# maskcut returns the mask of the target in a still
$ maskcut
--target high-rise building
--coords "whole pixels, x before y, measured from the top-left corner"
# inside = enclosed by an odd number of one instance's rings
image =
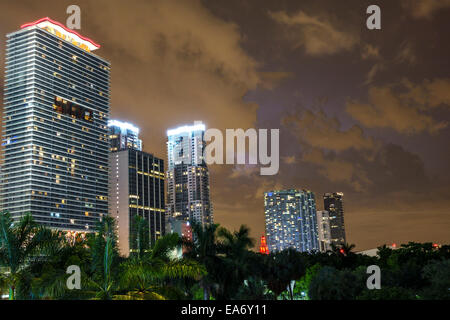
[[[111,152],[124,150],[128,149],[132,149],[142,151],[142,140],[138,138],[139,132],[139,128],[129,123],[116,120],[109,120],[108,123],[109,130],[110,148]]]
[[[204,139],[205,125],[197,120],[193,125],[189,125],[181,126],[177,128],[168,130],[167,133],[168,139],[167,143],[168,157],[168,162],[167,169],[170,171],[177,165],[183,164],[189,166],[196,166],[205,165],[203,154],[206,143]]]
[[[325,210],[321,211],[317,211],[318,236],[319,240],[319,247],[321,252],[326,252],[331,250],[331,244],[330,223],[329,212]]]
[[[212,206],[210,201],[209,172],[203,154],[206,143],[204,139],[205,125],[196,121],[193,126],[184,126],[167,131],[168,139],[167,145],[168,149],[167,193],[167,203],[166,210],[168,217],[180,220],[189,221],[195,221],[203,225],[208,224],[213,222]]]
[[[330,233],[331,243],[338,245],[342,244],[346,242],[346,238],[344,220],[343,195],[340,191],[335,193],[325,193],[323,197],[324,201],[324,210],[329,211],[329,217]]]
[[[149,238],[142,244],[143,248],[148,248],[160,237],[165,234],[165,228],[164,161],[148,153],[139,150],[134,143],[126,144],[120,150],[111,152],[109,156],[110,172],[110,214],[117,220],[119,249],[122,255],[128,256],[130,252],[137,249],[137,235],[136,216],[143,217],[146,223],[144,235]],[[111,145],[117,146],[117,138],[113,137],[120,134],[117,127],[126,128],[133,137],[134,141],[138,140],[138,128],[115,120],[109,123],[111,140]],[[126,131],[121,137],[125,141],[129,141]]]
[[[314,193],[307,190],[301,190],[291,189],[289,190],[284,190],[265,192],[264,196],[266,231],[267,241],[270,252],[283,250],[289,248],[293,248],[299,251],[304,252],[319,251],[317,222],[316,215],[316,206]]]
[[[4,145],[1,194],[3,209],[9,211],[15,220],[29,212],[38,223],[61,230],[88,231],[108,212],[108,148],[107,126],[110,104],[110,62],[92,53],[101,46],[47,17],[22,26],[20,30],[7,35],[3,122],[3,139]]]

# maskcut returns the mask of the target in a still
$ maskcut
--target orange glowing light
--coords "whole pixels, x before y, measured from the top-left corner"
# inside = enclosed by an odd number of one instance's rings
[[[263,254],[269,254],[269,250],[267,245],[265,236],[261,236],[260,253]]]

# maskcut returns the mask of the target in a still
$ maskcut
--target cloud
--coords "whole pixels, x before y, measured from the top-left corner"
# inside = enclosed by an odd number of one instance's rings
[[[448,122],[436,120],[424,110],[431,106],[441,103],[447,103],[448,93],[443,89],[447,87],[447,83],[442,80],[436,80],[432,82],[428,82],[419,87],[414,87],[411,83],[410,85],[400,84],[400,89],[406,89],[405,93],[394,92],[395,86],[390,86],[370,87],[369,92],[368,103],[364,103],[354,100],[347,101],[346,110],[354,119],[358,121],[364,126],[370,128],[391,128],[400,133],[411,135],[426,132],[433,134],[446,127]]]
[[[314,147],[337,151],[337,152],[353,148],[358,150],[363,149],[372,149],[375,145],[374,139],[365,137],[361,128],[355,125],[347,130],[342,130],[341,125],[338,119],[329,117],[322,111],[317,112],[313,112],[309,110],[305,110],[300,114],[287,116],[283,118],[284,125],[290,125],[294,133],[300,141]]]
[[[364,44],[366,45],[362,46],[361,53],[361,60],[375,61],[375,62],[370,69],[366,76],[366,79],[364,83],[366,85],[371,84],[374,80],[375,76],[381,71],[385,69],[385,62],[383,62],[383,58],[380,53],[380,48],[376,46],[374,46],[370,44]]]
[[[432,191],[429,178],[426,173],[423,162],[419,156],[406,150],[401,146],[389,143],[385,143],[370,151],[350,149],[340,153],[313,148],[303,152],[301,159],[303,163],[311,163],[316,169],[318,174],[327,179],[329,185],[335,184],[343,189],[365,195],[364,199],[367,201],[367,195],[372,194],[371,203],[376,198],[403,201],[411,201],[414,196],[423,193],[429,196]],[[361,198],[354,200],[360,202]]]
[[[272,90],[279,85],[282,81],[293,77],[295,73],[289,72],[259,72],[259,74],[261,81],[261,87],[262,87],[266,89]]]
[[[228,177],[231,179],[235,179],[245,177],[249,177],[253,175],[256,175],[260,173],[260,168],[256,165],[237,165],[233,167],[231,175]]]
[[[412,45],[410,42],[403,42],[400,46],[400,48],[395,59],[397,62],[402,63],[415,64],[417,60],[417,58]]]
[[[295,164],[297,161],[295,156],[284,156],[286,157],[282,157],[283,162],[287,164]]]
[[[201,1],[134,1],[132,10],[127,9],[125,3],[119,2],[114,5],[108,5],[109,1],[99,0],[85,5],[84,10],[96,12],[95,29],[95,39],[102,39],[103,48],[100,54],[112,61],[112,116],[134,121],[141,129],[144,142],[144,149],[164,151],[164,133],[168,127],[182,124],[198,119],[204,121],[207,126],[221,129],[239,127],[254,127],[258,105],[243,100],[244,95],[262,85],[262,78],[258,71],[259,64],[242,48],[243,38],[237,25],[223,20],[215,16],[202,5]]]
[[[269,16],[278,23],[287,27],[292,30],[292,38],[295,48],[300,47],[304,47],[306,53],[313,56],[328,55],[337,53],[343,51],[347,51],[352,49],[358,41],[357,37],[351,33],[341,30],[336,26],[331,24],[329,20],[321,17],[309,15],[303,11],[299,11],[291,16],[282,10],[277,12],[269,12]]]
[[[414,18],[420,19],[421,18],[425,18],[429,19],[438,11],[442,9],[449,8],[450,6],[450,0],[419,0],[421,1],[415,0],[403,0],[402,4],[404,8],[406,8]]]
[[[370,44],[365,44],[367,45],[363,46],[361,53],[361,57],[363,60],[374,59],[380,59],[381,57],[379,50],[380,51],[379,47],[374,46]]]
[[[364,83],[366,85],[371,84],[374,80],[376,75],[381,71],[385,69],[385,67],[383,63],[381,62],[376,62],[371,68],[367,74],[366,79]]]
[[[312,149],[311,151],[303,154],[302,160],[313,164],[318,167],[318,173],[327,178],[330,182],[350,185],[354,191],[359,192],[363,191],[367,185],[371,184],[371,183],[363,169],[359,168],[353,162],[341,159],[332,153],[326,157],[324,152],[318,149]]]
[[[422,83],[417,85],[406,79],[402,80],[402,84],[406,87],[407,91],[401,95],[403,99],[411,103],[417,104],[421,109],[434,108],[445,105],[450,108],[450,79],[446,78],[437,78],[432,80],[425,79]]]

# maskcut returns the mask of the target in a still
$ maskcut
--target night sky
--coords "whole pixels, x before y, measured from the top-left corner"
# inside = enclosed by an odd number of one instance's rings
[[[450,153],[449,149],[450,121],[450,0],[347,1],[227,0],[194,1],[102,0],[89,1],[1,0],[0,32],[3,36],[0,49],[1,66],[3,70],[6,33],[19,29],[20,25],[46,16],[65,24],[67,18],[66,9],[71,4],[80,5],[82,12],[82,29],[78,32],[103,46],[95,53],[112,62],[111,118],[132,122],[140,127],[145,151],[166,159],[166,129],[201,120],[210,128],[280,128],[280,172],[273,176],[259,176],[259,166],[210,165],[212,198],[215,222],[233,229],[244,223],[251,228],[253,237],[257,238],[264,233],[263,192],[275,189],[304,188],[316,193],[318,211],[323,209],[322,193],[343,191],[347,240],[359,250],[373,248],[379,245],[412,241],[450,243]],[[381,6],[382,30],[366,29],[366,9],[371,3]],[[0,77],[0,91],[3,96],[3,72]]]

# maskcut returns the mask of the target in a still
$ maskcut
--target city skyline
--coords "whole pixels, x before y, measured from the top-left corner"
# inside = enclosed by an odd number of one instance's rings
[[[252,2],[231,1],[226,6],[196,1],[174,7],[173,3],[153,4],[137,1],[133,9],[127,9],[117,2],[113,11],[101,2],[78,1],[83,11],[82,33],[102,43],[101,54],[112,61],[112,117],[134,123],[140,128],[145,149],[165,160],[165,133],[167,129],[201,119],[208,128],[281,128],[281,162],[279,176],[261,178],[253,166],[210,166],[212,200],[215,206],[215,221],[235,230],[242,223],[249,225],[256,240],[264,233],[263,193],[268,190],[306,187],[319,195],[329,192],[343,192],[346,196],[346,221],[347,241],[356,244],[359,251],[386,243],[416,241],[448,242],[448,194],[450,177],[447,171],[450,155],[446,146],[450,131],[444,122],[448,119],[446,93],[449,84],[446,73],[450,49],[444,38],[449,9],[430,7],[421,11],[413,5],[384,3],[381,8],[393,13],[383,17],[383,28],[380,32],[362,31],[367,3],[333,4],[317,6],[310,0],[301,5],[286,0],[279,3],[259,2],[260,9],[254,11]],[[66,20],[65,9],[69,2],[47,5],[24,1],[19,4],[0,4],[1,10],[15,10],[15,15],[7,16],[0,24],[0,32],[4,34],[17,30],[23,23],[47,16],[62,22]],[[318,21],[336,31],[331,39],[307,21]],[[134,27],[132,35],[121,26],[133,23],[137,19],[144,22]],[[187,33],[176,23],[182,15],[188,22]],[[328,47],[314,41],[321,38],[328,40]],[[4,50],[0,50],[1,68],[4,61]],[[394,26],[397,18],[403,21],[402,26]],[[147,19],[139,15],[139,11],[151,16]],[[153,16],[154,11],[161,12],[161,17]],[[401,33],[402,41],[396,41]],[[3,74],[0,82],[3,90]]]

